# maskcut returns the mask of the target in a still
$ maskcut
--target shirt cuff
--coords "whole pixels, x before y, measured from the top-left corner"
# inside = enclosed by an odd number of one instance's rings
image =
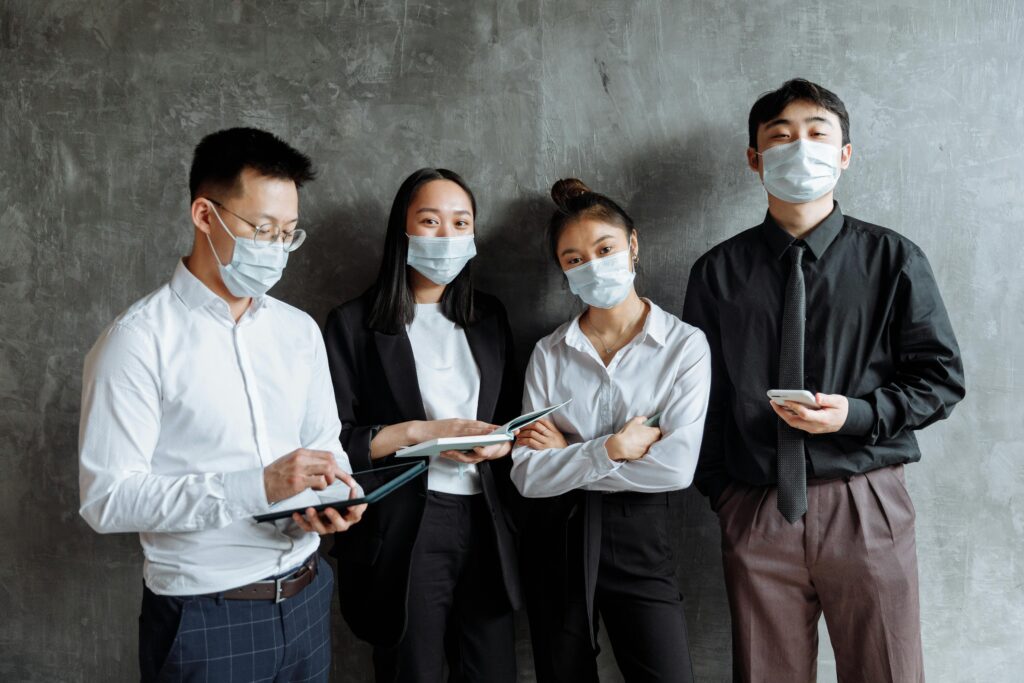
[[[251,515],[269,510],[269,504],[267,500],[262,468],[251,469],[223,473],[223,482],[225,497],[231,508],[237,512],[238,516]]]
[[[873,406],[867,400],[856,398],[848,398],[848,414],[845,422],[840,428],[837,433],[843,435],[864,436],[869,434],[875,421],[875,414]]]
[[[611,435],[606,435],[590,442],[592,456],[595,466],[594,471],[600,479],[621,467],[624,463],[615,461],[610,458],[605,444]]]

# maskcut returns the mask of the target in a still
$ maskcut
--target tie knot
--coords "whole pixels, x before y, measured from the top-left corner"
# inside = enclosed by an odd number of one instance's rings
[[[800,241],[796,241],[791,244],[789,249],[791,261],[796,264],[800,264],[802,260],[806,246],[804,242]]]

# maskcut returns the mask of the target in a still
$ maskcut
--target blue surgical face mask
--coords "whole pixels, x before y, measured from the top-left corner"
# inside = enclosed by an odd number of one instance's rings
[[[610,309],[622,302],[629,295],[636,273],[630,269],[630,260],[631,250],[624,250],[602,258],[594,259],[565,272],[571,291],[588,305],[597,308]]]
[[[408,242],[407,264],[412,267],[432,282],[439,285],[447,285],[462,271],[465,265],[477,254],[473,235],[453,237],[434,237],[407,235]]]
[[[829,144],[802,139],[770,148],[761,154],[763,166],[762,181],[768,193],[784,201],[792,203],[806,203],[822,197],[834,188],[840,176],[840,149]]]
[[[231,261],[226,265],[222,264],[208,233],[207,238],[218,264],[221,277],[229,292],[237,297],[261,297],[279,281],[287,264],[288,253],[280,241],[261,247],[256,247],[251,240],[238,238],[230,231],[215,208],[211,207],[221,226],[233,240],[235,244]]]

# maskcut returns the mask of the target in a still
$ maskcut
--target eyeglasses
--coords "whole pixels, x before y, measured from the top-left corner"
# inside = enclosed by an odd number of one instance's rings
[[[302,229],[294,228],[288,232],[273,223],[265,223],[257,225],[232,211],[216,200],[210,198],[206,198],[214,205],[242,221],[252,229],[253,233],[250,240],[256,248],[263,248],[280,241],[285,251],[292,252],[298,249],[306,238],[306,232]]]

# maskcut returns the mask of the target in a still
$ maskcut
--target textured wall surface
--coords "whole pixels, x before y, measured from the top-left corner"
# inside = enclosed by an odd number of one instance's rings
[[[762,219],[764,191],[744,162],[747,110],[757,95],[798,74],[821,82],[842,95],[852,113],[853,163],[837,189],[845,212],[908,234],[930,256],[964,351],[970,395],[949,420],[920,433],[925,459],[907,471],[917,509],[924,647],[930,681],[1017,681],[1024,648],[1024,432],[1019,401],[1024,380],[1024,274],[1022,270],[1024,85],[1024,8],[1017,0],[813,2],[494,0],[487,2],[140,0],[4,0],[0,8],[0,534],[0,681],[137,681],[136,636],[142,558],[135,536],[96,536],[78,516],[76,449],[81,367],[84,355],[104,326],[124,307],[164,282],[191,242],[186,176],[193,146],[205,133],[238,124],[265,127],[313,155],[322,175],[302,195],[302,215],[312,239],[293,258],[275,294],[322,319],[331,306],[360,292],[375,274],[389,202],[403,176],[423,165],[448,166],[466,175],[480,198],[478,284],[505,300],[523,350],[575,311],[573,300],[540,246],[551,181],[570,173],[623,202],[639,222],[644,293],[678,315],[689,265],[708,247]],[[729,630],[715,519],[697,493],[687,491],[678,510],[676,556],[687,605],[695,670],[702,681],[729,681]],[[369,680],[368,651],[335,616],[335,681]],[[522,681],[534,678],[524,626],[519,643]],[[601,658],[606,680],[619,680],[608,647]],[[821,679],[835,678],[827,645],[822,648]]]

